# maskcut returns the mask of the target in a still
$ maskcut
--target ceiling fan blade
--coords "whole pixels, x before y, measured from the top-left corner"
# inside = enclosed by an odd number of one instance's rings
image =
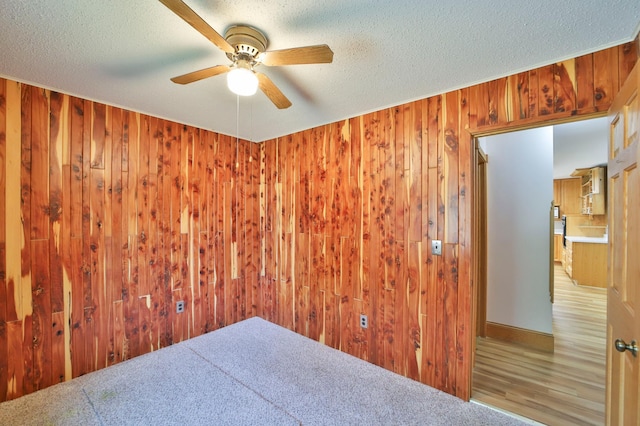
[[[161,2],[177,15],[226,53],[234,53],[235,49],[217,32],[196,13],[181,0],[159,0]]]
[[[285,109],[291,106],[291,102],[286,97],[278,88],[269,77],[264,74],[260,73],[256,73],[259,82],[259,86],[262,92],[275,104],[277,108],[281,109]]]
[[[331,63],[333,59],[333,53],[328,45],[317,45],[313,46],[309,46],[264,52],[261,60],[262,64],[269,66],[324,63]]]
[[[171,81],[178,84],[186,84],[201,80],[202,79],[214,76],[225,73],[231,70],[230,66],[222,65],[218,65],[216,66],[207,68],[196,71],[175,77],[171,78]]]

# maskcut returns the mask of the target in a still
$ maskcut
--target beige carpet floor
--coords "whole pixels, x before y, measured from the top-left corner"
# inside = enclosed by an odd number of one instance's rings
[[[0,404],[0,425],[272,425],[518,425],[523,423],[518,419],[481,405],[466,402],[328,347],[258,318],[253,318],[37,392],[18,399]]]

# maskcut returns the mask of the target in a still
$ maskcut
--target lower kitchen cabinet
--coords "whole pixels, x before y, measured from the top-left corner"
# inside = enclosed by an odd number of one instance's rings
[[[607,244],[589,243],[581,243],[573,242],[573,278],[578,284],[605,288],[607,284]]]
[[[567,239],[565,247],[564,259],[565,261],[564,266],[565,272],[570,276],[568,277],[573,278],[572,276],[573,270],[572,257],[573,249],[572,251],[573,246],[573,242]]]
[[[562,240],[563,236],[560,234],[554,234],[554,261],[557,262],[561,262],[562,260],[562,251],[563,247],[562,244]]]
[[[580,285],[600,287],[605,288],[607,283],[607,244],[594,243],[574,242],[567,240],[565,249],[563,266],[570,278]]]

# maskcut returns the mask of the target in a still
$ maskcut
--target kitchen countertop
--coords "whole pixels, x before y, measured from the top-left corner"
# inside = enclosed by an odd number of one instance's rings
[[[600,237],[594,237],[574,236],[566,236],[566,240],[577,243],[588,243],[607,244],[608,242],[608,236]]]

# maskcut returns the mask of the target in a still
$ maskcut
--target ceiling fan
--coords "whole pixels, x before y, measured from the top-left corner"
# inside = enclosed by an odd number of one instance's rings
[[[333,53],[327,45],[318,45],[270,51],[266,50],[268,43],[266,36],[256,28],[244,25],[236,25],[229,28],[223,37],[181,0],[159,0],[168,8],[226,53],[227,57],[232,61],[232,65],[218,65],[171,78],[174,83],[187,84],[206,78],[226,73],[228,86],[236,94],[246,96],[254,94],[258,88],[280,109],[288,108],[292,104],[267,75],[255,71],[255,67],[260,65],[271,66],[324,63],[331,63],[333,59]]]

